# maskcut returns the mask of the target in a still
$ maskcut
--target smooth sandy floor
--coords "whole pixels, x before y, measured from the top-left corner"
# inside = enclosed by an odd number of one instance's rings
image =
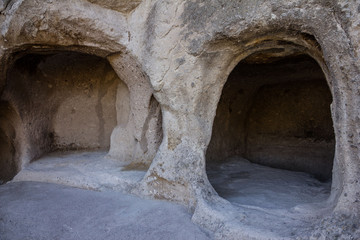
[[[309,235],[313,229],[321,220],[323,216],[331,212],[331,206],[327,201],[330,195],[331,187],[331,182],[324,183],[317,180],[307,173],[288,171],[259,165],[251,163],[247,160],[240,157],[235,157],[221,163],[207,163],[207,173],[209,180],[219,195],[229,201],[234,208],[233,212],[236,212],[234,219],[228,228],[240,233],[245,233],[249,236],[257,236],[253,239],[309,239]]]
[[[325,201],[329,196],[331,189],[331,182],[322,183],[307,173],[290,171],[268,167],[252,163],[245,159],[240,157],[235,157],[221,164],[209,164],[207,172],[209,180],[219,195],[236,205],[248,205],[270,209],[289,209],[301,204],[318,203]]]
[[[136,187],[147,172],[143,169],[125,170],[127,164],[107,157],[105,152],[55,152],[43,157],[27,166],[17,175],[12,183],[0,186],[1,190],[12,184],[20,184],[2,193],[0,200],[0,214],[6,213],[7,218],[0,219],[2,230],[6,232],[7,239],[22,239],[22,235],[16,235],[15,227],[9,228],[14,219],[25,235],[27,228],[34,237],[29,239],[76,239],[75,234],[86,234],[81,239],[115,239],[116,234],[123,237],[119,239],[203,239],[201,235],[193,235],[192,230],[195,226],[190,222],[191,214],[187,212],[178,216],[181,220],[174,216],[165,225],[173,226],[182,221],[186,221],[184,229],[189,228],[190,235],[176,233],[184,228],[175,229],[174,237],[169,238],[169,232],[152,234],[151,220],[146,223],[150,225],[143,227],[150,237],[144,238],[146,234],[141,230],[137,233],[135,227],[127,226],[123,229],[132,229],[133,233],[127,230],[122,233],[119,229],[115,230],[109,222],[114,221],[113,216],[109,216],[108,222],[99,210],[91,216],[96,223],[96,214],[99,214],[101,230],[91,223],[94,230],[93,235],[99,237],[106,227],[110,225],[109,236],[104,233],[106,238],[93,238],[81,229],[87,229],[85,225],[77,226],[83,222],[92,220],[77,218],[80,223],[72,222],[71,226],[67,224],[68,216],[62,203],[71,204],[72,200],[82,202],[79,211],[83,211],[95,205],[87,205],[86,201],[78,198],[74,189],[52,184],[46,186],[55,186],[41,193],[37,187],[32,199],[33,188],[41,183],[27,183],[31,181],[61,184],[79,188],[88,189],[87,193],[96,193],[99,198],[105,192],[103,198],[107,198],[110,203],[115,203],[117,198],[134,199],[138,202],[144,201],[143,206],[138,208],[137,214],[131,213],[123,217],[131,219],[131,223],[142,222],[143,215],[151,215],[150,211],[159,211],[146,201],[127,195],[115,195],[121,192],[125,193]],[[232,204],[231,215],[235,217],[231,222],[230,229],[259,236],[259,239],[292,239],[297,236],[307,237],[313,227],[329,210],[329,204],[325,203],[330,193],[331,183],[320,182],[308,174],[271,168],[251,163],[245,159],[239,157],[235,157],[221,163],[207,163],[207,172],[209,180],[220,196],[226,199]],[[42,203],[45,207],[40,211],[44,219],[51,218],[52,214],[57,214],[51,209],[59,205],[65,212],[66,216],[59,220],[61,231],[56,230],[55,221],[49,225],[41,221],[41,217],[36,215]],[[30,199],[19,199],[20,209],[26,208],[23,213],[16,210],[16,197],[10,198],[17,194],[19,188],[28,193]],[[3,194],[9,194],[9,199],[4,202],[8,205],[2,206],[1,201],[7,197]],[[67,200],[61,198],[62,192],[73,192],[66,195]],[[126,220],[119,216],[120,209],[116,216],[125,224]],[[26,220],[29,214],[35,214],[33,219]],[[60,237],[48,238],[53,233]],[[178,214],[169,211],[170,216]],[[28,205],[27,200],[36,205]],[[102,207],[103,211],[108,211],[107,207]],[[201,237],[187,238],[191,235]],[[36,226],[36,221],[40,221],[40,225]],[[57,204],[52,205],[51,201]],[[13,210],[15,215],[11,214]]]
[[[141,199],[137,197],[112,191],[105,191],[101,192],[81,189],[49,183],[31,182],[14,182],[0,186],[0,240],[99,240],[125,240],[138,239],[161,240],[175,239],[182,240],[199,240],[212,239],[212,236],[191,222],[191,214],[183,207],[170,202]]]
[[[87,189],[98,190],[110,190],[127,191],[135,186],[144,176],[147,171],[141,170],[134,170],[128,171],[123,168],[128,164],[108,157],[106,152],[72,151],[70,152],[54,152],[44,156],[28,165],[15,177],[13,181],[34,181],[54,183]]]

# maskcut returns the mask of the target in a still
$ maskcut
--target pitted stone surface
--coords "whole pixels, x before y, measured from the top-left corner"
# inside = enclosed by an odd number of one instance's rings
[[[120,0],[122,1],[114,0],[91,0],[87,0],[92,3],[97,4],[105,8],[113,9],[114,10],[125,13],[128,13],[135,9],[142,1],[143,0]]]
[[[228,202],[218,196],[207,179],[206,168],[206,151],[211,139],[214,119],[223,88],[228,77],[237,64],[246,58],[250,63],[260,56],[266,59],[297,54],[307,55],[315,60],[323,72],[332,97],[331,112],[335,138],[335,152],[332,177],[332,190],[329,200],[323,203],[328,209],[314,229],[314,238],[332,239],[339,235],[355,237],[358,228],[347,227],[345,232],[335,230],[327,231],[330,225],[350,226],[352,221],[360,217],[360,163],[359,159],[360,135],[360,47],[359,43],[360,35],[359,1],[333,0],[329,1],[317,0],[261,0],[253,1],[199,0],[87,1],[83,0],[47,1],[14,0],[0,2],[0,106],[8,106],[8,111],[1,107],[0,129],[2,149],[14,149],[3,153],[7,161],[12,161],[17,165],[6,169],[19,171],[28,163],[47,153],[50,148],[38,148],[52,139],[47,130],[39,131],[39,142],[33,141],[31,131],[40,129],[30,121],[25,121],[33,112],[34,120],[47,123],[54,112],[48,111],[38,116],[22,103],[15,104],[8,93],[21,94],[27,85],[13,89],[9,83],[8,73],[16,61],[32,54],[45,55],[70,51],[106,59],[124,84],[117,88],[115,103],[116,126],[111,134],[109,154],[122,163],[130,163],[129,168],[149,168],[145,176],[131,191],[143,196],[181,202],[194,211],[193,221],[215,232],[218,238],[236,239],[244,229],[233,223],[233,219],[241,220],[241,211],[236,215]],[[263,234],[248,235],[249,239],[262,239]],[[35,66],[30,64],[31,74],[39,76]],[[32,97],[41,96],[43,92],[39,89]],[[96,109],[100,112],[102,104],[98,104]],[[332,221],[330,216],[347,216],[336,217]],[[40,109],[36,101],[31,102]],[[34,78],[33,87],[37,84]]]

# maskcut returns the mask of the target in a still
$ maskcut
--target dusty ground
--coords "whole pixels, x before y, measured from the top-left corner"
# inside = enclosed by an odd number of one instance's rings
[[[16,182],[0,186],[0,240],[33,240],[52,239],[63,240],[81,239],[85,240],[112,239],[196,239],[210,239],[213,238],[191,222],[191,216],[185,207],[163,201],[146,200],[112,191],[100,192],[69,187],[55,184],[34,182]]]
[[[25,236],[20,234],[34,234],[35,240],[55,234],[61,239],[68,239],[75,238],[73,234],[87,234],[79,222],[86,221],[99,226],[93,235],[108,239],[116,235],[125,236],[131,232],[125,227],[123,233],[118,229],[109,228],[109,236],[103,229],[111,222],[117,226],[118,221],[127,226],[153,218],[156,224],[162,217],[158,206],[172,206],[170,210],[164,210],[167,215],[173,215],[167,221],[161,233],[155,232],[156,227],[150,225],[145,228],[133,227],[135,235],[128,235],[127,239],[143,239],[143,229],[149,233],[157,239],[165,238],[177,239],[201,239],[206,236],[199,235],[190,221],[192,215],[181,207],[170,203],[143,200],[127,195],[123,195],[116,192],[128,192],[136,188],[145,174],[146,169],[128,169],[126,164],[107,157],[106,152],[54,152],[32,163],[22,170],[11,183],[0,187],[0,203],[4,202],[0,207],[0,216],[4,216],[1,223],[1,231],[10,239],[20,239]],[[238,229],[261,240],[265,236],[269,239],[291,239],[295,236],[300,236],[307,240],[313,227],[328,210],[325,203],[330,194],[330,188],[331,182],[321,182],[307,173],[282,170],[251,163],[242,157],[234,157],[220,163],[213,162],[208,164],[207,173],[211,183],[219,195],[230,202],[235,219],[232,220],[232,229]],[[101,214],[94,224],[87,214],[76,214],[72,212],[85,211],[95,205],[100,207],[99,212],[89,213],[94,215]],[[176,229],[172,236],[166,234],[167,225],[171,226],[179,224],[187,230],[189,235],[175,235],[182,229]],[[50,218],[56,209],[64,215],[55,223],[43,223],[36,218]],[[70,188],[52,184],[40,184],[33,181],[62,184],[87,189],[89,191]],[[22,233],[12,232],[13,222],[17,222],[14,228],[24,229]],[[115,210],[122,208],[115,204],[123,204],[133,210]],[[108,212],[107,204],[110,209],[115,209],[113,215],[106,216]],[[68,202],[75,202],[75,206],[66,209]],[[65,217],[69,215],[79,216],[75,220]],[[181,209],[183,216],[171,211]],[[86,239],[93,236],[85,235],[80,239]],[[160,216],[152,216],[154,212]],[[40,207],[45,210],[39,212]]]
[[[330,195],[331,185],[331,180],[326,182],[320,182],[308,173],[291,171],[268,167],[252,163],[245,159],[240,157],[234,157],[221,164],[211,164],[208,168],[208,176],[211,183],[220,196],[221,196],[238,206],[249,205],[267,209],[277,209],[290,210],[300,205],[314,203],[320,203],[326,201]]]
[[[113,190],[128,191],[145,176],[145,170],[122,171],[127,164],[126,162],[120,162],[108,157],[106,152],[77,151],[63,152],[60,151],[51,153],[30,164],[14,178],[14,181],[36,181],[63,184],[70,186],[87,189],[96,190]]]
[[[245,159],[240,157],[232,157],[221,163],[214,163],[208,164],[207,171],[210,182],[220,196],[228,200],[232,205],[236,213],[236,219],[233,219],[233,229],[238,229],[247,234],[241,235],[240,239],[310,239],[310,233],[319,220],[325,215],[328,210],[327,200],[330,195],[331,185],[331,181],[325,182],[321,182],[307,173],[284,170],[268,167],[252,163]]]

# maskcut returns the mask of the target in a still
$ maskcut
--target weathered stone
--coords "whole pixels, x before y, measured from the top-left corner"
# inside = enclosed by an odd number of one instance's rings
[[[97,4],[105,8],[107,8],[111,9],[125,13],[127,13],[131,11],[137,7],[142,1],[143,0],[120,0],[122,1],[114,0],[100,0],[102,1],[96,0],[88,0],[89,2]]]
[[[360,32],[359,1],[333,0],[265,0],[249,1],[216,0],[193,0],[193,1],[146,0],[146,1],[27,1],[28,0],[0,1],[0,93],[1,99],[0,152],[5,173],[1,172],[3,180],[9,180],[23,165],[52,149],[54,143],[68,147],[73,142],[88,148],[110,146],[109,156],[129,164],[129,169],[149,167],[144,178],[133,188],[128,191],[145,196],[182,202],[194,210],[193,221],[217,233],[217,239],[310,238],[310,229],[300,231],[305,236],[285,236],[244,227],[247,215],[238,212],[232,205],[217,195],[208,180],[205,166],[207,160],[226,158],[225,155],[242,154],[246,152],[258,162],[270,162],[261,156],[269,154],[275,158],[290,159],[296,151],[288,151],[291,144],[301,144],[304,158],[297,154],[297,167],[291,166],[288,160],[280,167],[306,171],[328,179],[332,168],[332,190],[328,202],[322,204],[327,208],[313,230],[312,238],[332,239],[339,236],[356,238],[359,231],[357,220],[360,216]],[[310,98],[300,103],[298,110],[306,112],[296,120],[287,122],[288,128],[281,128],[281,123],[267,124],[269,119],[274,121],[284,119],[269,116],[277,111],[262,103],[269,98],[269,104],[283,100],[278,96],[284,88],[270,86],[279,83],[279,76],[267,80],[261,76],[266,69],[260,66],[306,55],[316,61],[317,71],[306,73],[307,65],[296,64],[288,75],[293,80],[303,74],[302,81],[286,85],[287,79],[281,80],[289,89],[288,105],[278,109],[291,110],[302,98]],[[232,71],[238,64],[256,66],[264,70],[252,75],[241,77],[246,69],[241,69],[239,75],[248,97],[239,97],[243,93],[230,93],[223,87],[231,83]],[[49,55],[71,52],[72,56],[85,55],[90,59],[100,59],[101,64],[58,61],[59,66],[43,63]],[[243,144],[231,145],[238,136],[230,128],[220,128],[228,119],[249,125],[235,130],[249,129],[248,137],[238,140],[241,143],[247,138],[251,147],[242,149]],[[224,122],[219,114],[227,112],[232,101],[239,99],[238,108],[250,111],[248,115],[256,120],[250,121],[224,116]],[[65,94],[72,96],[68,99],[76,108],[84,107],[80,115],[85,116],[84,119],[75,114],[74,121],[66,117],[73,112],[66,104]],[[286,151],[264,150],[274,138],[276,145],[286,146]],[[63,79],[70,79],[72,84],[68,91],[58,91],[56,87],[64,85]],[[84,85],[77,89],[76,80],[71,78],[77,74],[82,75]],[[61,70],[59,66],[73,67],[80,63],[82,71]],[[298,138],[291,141],[284,138],[286,129]],[[89,125],[96,125],[99,134],[91,133]],[[311,105],[312,100],[322,104],[319,110]],[[338,225],[346,228],[344,231],[327,227]],[[86,130],[88,135],[72,134],[72,132]],[[58,112],[59,119],[52,125],[52,119]],[[245,79],[259,81],[252,86]],[[254,106],[251,107],[246,100],[253,99]],[[264,137],[264,134],[273,134],[276,138]],[[314,157],[322,147],[321,157]],[[331,120],[327,106],[331,103]],[[321,158],[315,167],[311,163]],[[91,116],[95,110],[98,120]],[[50,78],[51,73],[56,73],[56,78]],[[270,109],[267,116],[262,110]],[[314,81],[323,80],[319,86]],[[81,95],[78,91],[90,91]],[[48,97],[54,92],[55,99]],[[222,139],[227,134],[233,137]],[[309,115],[319,114],[313,119]],[[35,54],[36,60],[29,60]],[[50,134],[54,128],[57,134]]]
[[[0,12],[4,11],[5,9],[8,5],[10,1],[11,0],[1,0],[0,3]]]

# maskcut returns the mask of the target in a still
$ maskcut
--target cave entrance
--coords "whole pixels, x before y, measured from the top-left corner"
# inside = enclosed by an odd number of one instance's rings
[[[22,52],[14,53],[12,63],[7,72],[7,78],[5,87],[1,97],[10,103],[21,118],[20,126],[14,126],[13,136],[17,136],[20,141],[17,147],[12,142],[11,131],[0,131],[2,165],[13,172],[12,177],[19,171],[23,170],[16,176],[15,180],[45,181],[58,183],[75,182],[86,182],[78,177],[95,171],[110,162],[105,158],[110,146],[110,139],[113,129],[119,124],[126,124],[130,106],[127,86],[120,79],[106,59],[94,55],[70,51],[37,50],[30,52]],[[14,164],[7,160],[12,156],[17,156],[21,166],[14,170]],[[19,138],[19,128],[23,130]],[[10,180],[8,176],[4,181]],[[21,144],[23,151],[19,149]]]
[[[31,148],[31,159],[36,159],[45,153],[55,151],[80,150],[94,150],[107,151],[110,144],[110,135],[117,122],[122,117],[117,117],[116,108],[116,102],[126,102],[127,96],[117,96],[117,91],[127,87],[118,77],[110,65],[105,59],[92,55],[74,52],[65,52],[27,54],[17,59],[9,71],[5,94],[22,115],[22,121],[25,126]]]
[[[14,110],[8,102],[4,101],[0,101],[0,184],[4,183],[11,180],[16,174],[19,168],[18,157],[16,153],[16,148],[18,148],[18,139],[21,138],[19,131],[17,133],[15,129],[19,127],[19,116]]]
[[[20,157],[22,168],[20,173],[16,175],[15,180],[54,182],[73,186],[98,189],[104,185],[110,188],[126,183],[140,181],[146,172],[143,168],[147,167],[151,162],[162,139],[162,122],[160,106],[149,90],[145,89],[148,94],[149,102],[145,96],[138,101],[137,93],[134,89],[144,90],[146,84],[133,84],[129,78],[126,83],[121,80],[107,59],[97,56],[80,52],[37,49],[31,52],[22,52],[14,53],[11,66],[7,72],[7,82],[1,97],[10,103],[19,114],[24,132],[21,143],[25,151]],[[10,149],[6,156],[13,154],[19,150],[10,148],[7,136],[0,131],[0,139],[1,149]],[[133,77],[134,81],[147,80],[142,73],[138,73],[132,67],[132,73],[144,78]],[[136,163],[126,169],[126,173],[121,172],[125,165],[136,161]],[[144,129],[140,133],[141,122],[143,115],[147,116],[144,120]],[[132,84],[131,93],[128,84]]]
[[[276,58],[264,58],[262,53],[255,53],[241,61],[230,74],[222,92],[213,126],[212,138],[207,150],[207,172],[210,181],[219,194],[235,204],[252,205],[273,208],[286,208],[308,203],[323,201],[329,197],[331,186],[331,180],[335,145],[334,132],[330,109],[332,97],[323,72],[317,62],[307,55],[299,54]]]

